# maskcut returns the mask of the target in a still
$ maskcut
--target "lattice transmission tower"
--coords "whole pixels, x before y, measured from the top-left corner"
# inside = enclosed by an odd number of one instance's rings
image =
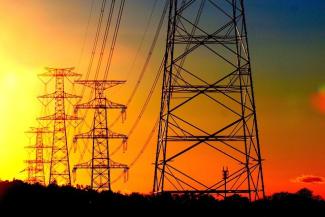
[[[258,131],[250,60],[243,0],[194,0],[184,1],[170,0],[169,10],[167,40],[166,45],[159,128],[155,165],[153,192],[190,193],[210,193],[225,197],[234,194],[240,194],[252,200],[264,197],[264,187],[261,155]],[[223,177],[220,173],[224,165],[227,169],[227,178]]]
[[[43,134],[47,134],[52,132],[47,129],[48,128],[37,128],[31,127],[31,130],[24,132],[30,134],[35,134],[35,143],[36,144],[32,145],[25,146],[25,148],[31,150],[32,158],[25,161],[28,167],[24,170],[26,171],[27,169],[28,176],[26,181],[31,184],[40,183],[38,184],[45,185],[45,181],[44,164],[49,163],[49,161],[44,159],[44,149],[52,148],[50,147],[52,146],[45,145],[43,141]]]
[[[65,79],[69,77],[77,77],[81,76],[80,74],[73,72],[73,68],[47,68],[47,72],[38,75],[41,77],[50,77],[50,79],[55,78],[55,91],[52,93],[37,97],[40,99],[54,99],[55,106],[54,109],[54,114],[38,118],[38,120],[54,121],[53,130],[52,144],[51,151],[50,168],[50,172],[49,183],[55,183],[65,185],[71,185],[70,167],[69,158],[69,154],[67,136],[66,121],[79,120],[79,118],[73,115],[66,114],[66,108],[65,104],[67,99],[80,98],[81,97],[65,92]]]
[[[111,190],[111,169],[123,169],[126,175],[129,166],[114,161],[110,158],[109,141],[113,139],[121,139],[123,143],[127,143],[127,136],[122,134],[111,131],[108,127],[108,110],[113,109],[120,109],[124,114],[127,106],[113,102],[107,99],[104,92],[107,89],[123,83],[126,81],[114,80],[78,80],[74,83],[84,85],[93,89],[94,91],[94,98],[88,102],[74,106],[76,110],[85,109],[94,110],[92,127],[88,132],[79,134],[74,137],[74,142],[80,139],[88,139],[92,140],[92,155],[89,162],[81,163],[74,166],[73,170],[75,173],[77,169],[91,169],[91,188],[97,191],[107,190]]]

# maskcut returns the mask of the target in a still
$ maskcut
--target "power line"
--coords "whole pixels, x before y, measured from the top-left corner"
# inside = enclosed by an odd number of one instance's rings
[[[158,126],[159,120],[160,119],[157,119],[154,126],[153,127],[145,142],[139,152],[136,156],[131,162],[132,163],[128,164],[129,169],[131,169],[137,162],[143,154],[146,149],[148,146],[156,131]],[[123,173],[119,173],[121,174],[117,177],[111,182],[112,184],[116,182],[123,177],[124,174]]]
[[[138,125],[149,103],[151,99],[155,89],[159,80],[159,78],[163,69],[164,58],[161,63],[158,71],[155,78],[153,83],[148,94],[144,103],[141,108],[140,112],[138,115],[136,120],[133,124],[128,133],[128,137],[129,139]],[[113,156],[115,154],[123,147],[123,144],[121,144],[113,151],[111,155]]]
[[[110,29],[112,18],[112,17],[114,10],[115,0],[112,0],[108,17],[106,24],[103,40],[99,58],[97,65],[96,71],[95,73],[94,80],[97,80],[100,71],[102,60],[106,46],[108,35]],[[112,43],[108,60],[108,63],[110,63],[112,59],[113,54],[117,36],[117,33],[119,28],[125,0],[122,0],[121,3],[119,10],[118,16],[114,32],[113,40]],[[83,118],[85,118],[88,112],[88,109],[83,116]],[[92,95],[94,90],[92,88],[90,95],[91,96]],[[87,76],[86,80],[87,80],[89,76]],[[107,67],[107,65],[105,70],[106,72]],[[85,88],[86,87],[83,87],[83,91]],[[106,80],[107,78],[103,79]]]
[[[114,52],[116,42],[118,33],[119,32],[120,24],[123,12],[125,1],[126,0],[122,0],[120,6],[118,14],[118,16],[117,20],[113,37],[112,42],[108,59],[104,75],[104,80],[106,80],[108,76],[108,74],[111,64]]]
[[[110,7],[109,14],[107,19],[106,24],[104,35],[99,58],[94,78],[96,81],[99,75],[103,57],[108,37],[114,11],[115,0],[112,0]],[[125,4],[125,0],[122,0],[119,9],[117,17],[117,19],[114,31],[112,42],[108,59],[107,64],[111,64],[112,59],[119,30],[122,17],[123,11]],[[95,54],[99,37],[99,33],[101,28],[102,22],[102,17],[104,16],[105,2],[103,2],[100,15],[99,22],[96,35],[92,54],[91,59],[86,78],[86,80],[88,79]],[[83,159],[83,157],[87,150],[87,146],[85,140],[84,142],[84,149],[80,155],[80,156],[79,160]],[[87,109],[83,116],[83,124],[85,124],[86,123],[85,118],[88,114],[88,110]],[[110,68],[106,66],[105,72],[107,75],[106,71]],[[92,88],[90,95],[91,96],[92,95],[94,90]],[[85,90],[85,86],[83,86],[83,94]],[[84,126],[82,125],[79,127],[81,128]]]
[[[133,99],[136,92],[142,80],[144,73],[145,73],[151,59],[153,52],[154,49],[156,45],[157,41],[158,38],[164,21],[168,6],[168,1],[166,1],[165,4],[162,15],[159,22],[156,32],[148,53],[147,57],[143,66],[139,77],[137,81],[136,85],[131,93],[131,94],[126,104],[127,105],[129,105]]]
[[[151,23],[154,12],[158,1],[156,0],[155,0],[153,6],[152,6],[150,14],[147,22],[146,25],[144,32],[142,35],[141,39],[134,58],[131,65],[130,69],[128,71],[127,75],[128,75],[133,71],[136,61],[137,60],[141,50],[143,46],[144,41],[146,37],[149,27]]]
[[[156,47],[157,41],[166,15],[169,2],[165,1],[164,8],[156,31],[145,62],[142,68],[136,84],[127,102],[127,105],[131,103],[136,93],[143,78],[145,72],[148,66],[152,56],[154,48]],[[159,68],[153,83],[145,101],[141,108],[140,112],[138,115],[136,120],[132,126],[129,131],[128,136],[132,135],[135,129],[139,123],[151,99],[157,84],[163,68],[164,59]],[[116,24],[112,42],[110,51],[105,71],[104,75],[104,79],[107,79],[109,70],[110,68],[114,51],[118,32],[119,31],[120,23],[124,6],[124,0],[121,3],[119,10],[118,17]],[[150,141],[156,129],[158,124],[158,119],[152,130],[142,148],[141,148],[139,153],[134,159],[131,163],[130,166],[134,165],[143,153]],[[157,1],[155,1],[151,12],[149,18],[149,20],[136,55],[136,59],[139,52],[143,43],[144,37],[147,31]],[[115,154],[123,145],[122,143],[119,147],[112,152],[111,156]],[[122,116],[120,115],[111,125],[111,126],[115,124],[117,120]],[[95,78],[97,80],[97,72]],[[120,177],[116,178],[119,179]],[[105,41],[105,35],[104,38]]]
[[[146,71],[155,47],[164,21],[168,6],[168,1],[166,0],[165,3],[163,11],[157,28],[155,34],[154,38],[151,45],[145,62],[138,77],[137,82],[132,91],[130,96],[127,101],[126,106],[128,106],[132,101],[136,93],[143,78],[144,74]],[[114,126],[121,117],[121,115],[119,115],[110,125],[110,127]]]
[[[87,71],[85,79],[88,79],[91,71],[93,62],[97,48],[97,44],[99,39],[102,23],[105,10],[106,2],[106,0],[103,0],[101,6],[100,14],[97,27],[95,38],[93,45],[92,52],[91,51],[91,56]],[[86,87],[82,87],[81,95],[83,96],[85,91]]]
[[[109,14],[107,20],[105,29],[104,36],[101,49],[100,52],[100,54],[96,70],[95,75],[95,80],[96,80],[100,71],[102,61],[104,54],[104,53],[106,46],[108,36],[111,24],[112,17],[114,9],[115,1],[116,0],[112,0],[111,3]]]
[[[90,23],[93,11],[94,4],[95,0],[92,0],[91,4],[91,8],[88,16],[88,19],[85,32],[84,37],[83,44],[82,42],[82,47],[79,58],[78,57],[77,68],[78,70],[80,67],[80,63],[84,53],[85,46],[88,36]]]
[[[128,135],[128,139],[132,135],[135,129],[139,123],[150,101],[158,81],[160,76],[163,69],[164,59],[163,59],[161,63],[153,83],[151,87],[147,97],[144,103],[141,108],[139,115],[138,115],[136,120],[130,129]],[[155,124],[140,151],[133,161],[129,164],[129,168],[133,167],[133,166],[138,160],[144,152],[152,138],[158,126],[159,119],[158,118]],[[205,1],[202,1],[200,7],[198,14],[196,18],[195,23],[196,25],[199,21],[200,17],[201,16],[204,4]],[[112,156],[118,152],[123,146],[123,144],[122,144],[116,148],[112,153],[111,156]],[[119,180],[123,175],[123,173],[121,173],[116,179],[111,182],[113,183]],[[162,16],[160,20],[164,20],[166,12],[163,12]],[[183,58],[181,62],[182,67],[184,63],[186,58],[187,57]],[[186,1],[187,0],[183,0],[181,4],[183,6],[185,5]],[[193,28],[191,32],[193,36],[195,32],[195,28]],[[165,6],[167,10],[168,5],[168,1],[167,0]],[[185,51],[189,50],[189,46],[186,46]],[[114,121],[116,122],[120,117],[119,117]],[[150,51],[148,55],[152,55]],[[160,28],[158,25],[158,32]],[[141,74],[140,72],[140,76],[141,78]],[[156,40],[155,38],[154,41]]]
[[[112,0],[109,11],[109,15],[108,15],[105,27],[104,33],[100,54],[95,73],[95,78],[97,79],[100,69],[102,61],[102,60],[106,46],[108,35],[110,28],[114,9],[115,1],[116,0]],[[103,19],[105,10],[106,0],[104,0],[102,3],[99,19],[95,38],[92,52],[91,57],[88,68],[87,74],[85,79],[87,80],[89,77],[94,59],[100,34]],[[85,116],[86,118],[88,111],[88,110],[85,111],[82,117],[83,120],[81,126],[80,124],[80,128],[83,128],[84,124],[86,124]],[[87,147],[87,141],[83,141],[85,147],[81,155],[80,156],[79,160],[82,160],[84,154],[85,154]],[[82,95],[84,95],[85,90],[86,86],[82,86]],[[93,93],[93,89],[92,88],[91,91],[90,95],[91,97]]]

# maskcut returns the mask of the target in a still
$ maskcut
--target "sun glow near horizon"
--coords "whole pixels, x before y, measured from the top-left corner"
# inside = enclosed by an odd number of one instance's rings
[[[32,100],[39,91],[40,86],[38,81],[35,77],[35,73],[21,69],[20,70],[18,65],[17,67],[10,66],[10,70],[4,65],[0,65],[0,101],[1,103],[0,110],[0,175],[1,179],[12,179],[12,177],[19,177],[18,172],[25,168],[23,161],[16,159],[26,159],[26,154],[24,149],[24,145],[28,145],[28,140],[24,134],[24,132],[28,127],[36,124],[35,116],[39,113],[39,105],[33,100]]]

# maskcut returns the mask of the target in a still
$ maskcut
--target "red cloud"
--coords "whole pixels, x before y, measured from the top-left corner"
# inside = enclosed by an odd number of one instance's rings
[[[315,93],[311,96],[311,104],[314,109],[323,114],[325,114],[325,92],[323,91]]]
[[[325,178],[319,176],[309,175],[302,175],[304,176],[297,177],[295,180],[295,182],[300,183],[305,183],[320,184],[324,184],[325,182]]]

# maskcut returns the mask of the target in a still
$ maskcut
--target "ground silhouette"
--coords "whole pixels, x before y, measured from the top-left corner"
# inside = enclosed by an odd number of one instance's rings
[[[325,202],[321,197],[313,195],[311,191],[305,188],[295,193],[281,192],[268,197],[264,200],[255,201],[251,203],[245,198],[238,195],[233,195],[224,200],[218,200],[208,195],[172,195],[168,194],[156,195],[145,195],[134,193],[126,195],[107,191],[98,193],[90,189],[82,189],[69,186],[64,186],[50,185],[46,187],[36,184],[31,185],[18,180],[12,181],[0,181],[0,211],[9,213],[22,212],[25,214],[37,214],[48,212],[51,214],[71,212],[78,213],[95,212],[108,214],[112,212],[129,213],[135,214],[137,212],[152,216],[175,212],[192,213],[196,212],[203,213],[214,213],[213,216],[239,216],[274,216],[325,216]]]

